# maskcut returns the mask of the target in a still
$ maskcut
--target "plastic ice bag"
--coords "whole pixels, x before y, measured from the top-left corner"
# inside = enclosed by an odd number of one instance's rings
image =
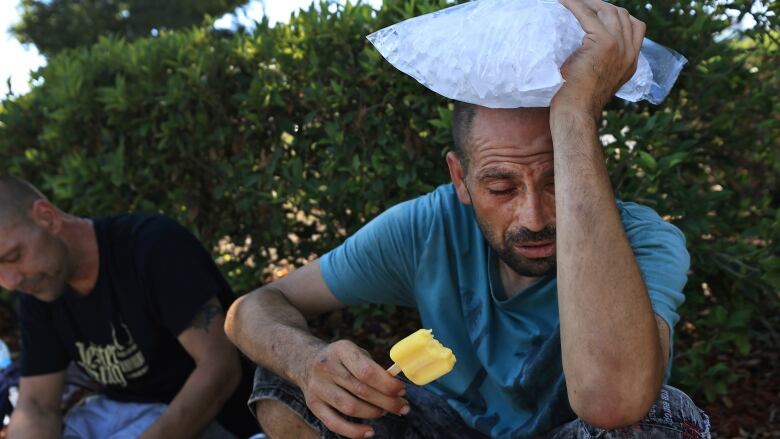
[[[585,33],[572,13],[556,1],[538,0],[477,0],[412,18],[372,33],[368,39],[390,63],[428,88],[448,98],[493,108],[546,107],[564,81],[560,73],[560,67],[572,52],[580,46]],[[617,93],[617,97],[634,102],[645,99],[657,105],[667,96],[686,60],[681,54],[644,38],[636,73]]]

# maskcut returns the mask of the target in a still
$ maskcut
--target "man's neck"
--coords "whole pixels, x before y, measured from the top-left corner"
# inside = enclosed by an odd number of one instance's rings
[[[507,299],[510,299],[524,290],[539,280],[541,277],[531,277],[520,275],[513,270],[506,264],[502,260],[498,259],[499,272],[501,280]]]
[[[68,283],[76,293],[86,296],[92,291],[96,284],[99,271],[99,253],[95,231],[91,220],[71,216],[63,220],[62,237],[68,248],[73,271]]]

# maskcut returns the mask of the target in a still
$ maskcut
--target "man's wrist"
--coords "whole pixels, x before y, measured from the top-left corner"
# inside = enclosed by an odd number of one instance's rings
[[[585,113],[594,119],[598,119],[606,102],[596,94],[596,90],[592,87],[585,86],[581,84],[574,84],[567,81],[558,91],[553,97],[551,104],[551,112],[562,111],[572,113]]]
[[[596,135],[598,131],[598,125],[599,115],[592,110],[582,106],[568,103],[551,106],[550,117],[550,121],[551,135],[556,152],[560,146],[569,145],[572,139],[581,139],[586,136]]]
[[[301,354],[298,356],[300,361],[296,362],[296,366],[290,370],[289,377],[293,383],[302,389],[307,385],[311,372],[312,365],[313,365],[319,352],[329,344],[310,334],[310,338],[305,343]]]

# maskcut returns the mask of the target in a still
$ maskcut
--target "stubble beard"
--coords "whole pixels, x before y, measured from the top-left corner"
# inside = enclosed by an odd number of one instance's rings
[[[554,273],[556,269],[556,256],[554,252],[550,257],[540,258],[527,258],[514,252],[513,248],[519,244],[543,241],[555,240],[556,231],[554,225],[549,225],[540,231],[535,232],[525,228],[511,230],[500,240],[488,225],[475,215],[479,226],[488,243],[498,256],[508,267],[521,276],[538,277]]]
[[[63,295],[68,290],[68,282],[73,272],[73,267],[67,247],[61,242],[56,241],[56,250],[53,252],[59,260],[57,269],[51,274],[42,274],[37,276],[29,283],[32,288],[20,289],[20,291],[30,294],[42,301],[53,302]]]

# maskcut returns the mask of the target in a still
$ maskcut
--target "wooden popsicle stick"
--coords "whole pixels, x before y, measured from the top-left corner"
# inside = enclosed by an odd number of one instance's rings
[[[394,363],[391,367],[387,369],[387,372],[394,376],[398,375],[401,371],[401,367],[396,363]]]

